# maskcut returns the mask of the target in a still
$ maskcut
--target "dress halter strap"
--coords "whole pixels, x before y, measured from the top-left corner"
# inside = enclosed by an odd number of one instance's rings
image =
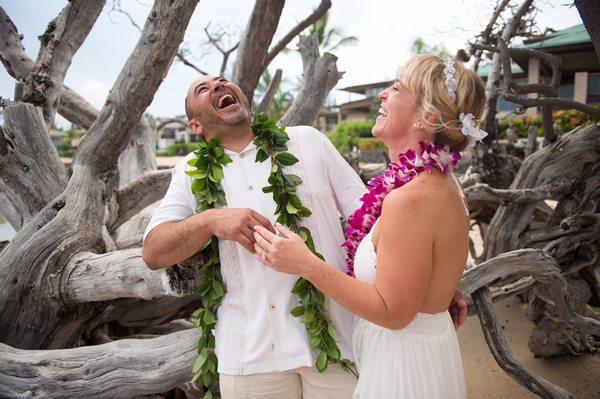
[[[461,198],[465,212],[466,215],[469,216],[469,212],[466,201],[466,197],[462,188],[454,172],[450,172],[449,174],[451,177],[454,183]]]

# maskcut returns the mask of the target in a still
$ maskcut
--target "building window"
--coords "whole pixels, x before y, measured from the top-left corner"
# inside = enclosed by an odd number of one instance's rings
[[[588,78],[588,103],[593,104],[600,103],[600,72],[594,73],[589,73]]]
[[[558,89],[558,93],[557,97],[560,98],[565,99],[572,100],[574,95],[574,85],[572,84],[567,84],[565,85],[560,85]]]

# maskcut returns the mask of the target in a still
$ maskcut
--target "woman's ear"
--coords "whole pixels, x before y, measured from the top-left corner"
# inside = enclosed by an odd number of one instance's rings
[[[425,116],[425,120],[429,126],[433,126],[436,125],[437,121],[435,116],[430,114],[429,114]]]

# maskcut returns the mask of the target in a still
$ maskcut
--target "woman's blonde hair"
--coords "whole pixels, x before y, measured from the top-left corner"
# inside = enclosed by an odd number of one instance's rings
[[[478,120],[482,117],[486,97],[484,84],[474,71],[464,66],[462,62],[456,61],[454,65],[455,69],[456,88],[455,92],[456,98],[453,102],[445,86],[444,61],[438,56],[427,54],[421,54],[413,57],[404,64],[401,70],[404,84],[417,97],[416,108],[419,117],[426,126],[433,127],[434,139],[436,143],[450,146],[451,151],[462,151],[467,145],[470,139],[461,132],[462,125],[459,119],[460,113],[471,113]],[[432,115],[435,119],[435,123],[427,122],[428,115]]]

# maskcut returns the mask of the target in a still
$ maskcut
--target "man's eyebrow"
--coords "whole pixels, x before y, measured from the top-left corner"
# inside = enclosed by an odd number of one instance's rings
[[[200,82],[194,89],[194,95],[198,95],[197,94],[198,89],[202,87],[203,86],[207,85],[209,83],[206,81],[202,81],[204,82]],[[227,80],[223,77],[213,77],[212,81],[221,80],[219,79],[223,79]]]

